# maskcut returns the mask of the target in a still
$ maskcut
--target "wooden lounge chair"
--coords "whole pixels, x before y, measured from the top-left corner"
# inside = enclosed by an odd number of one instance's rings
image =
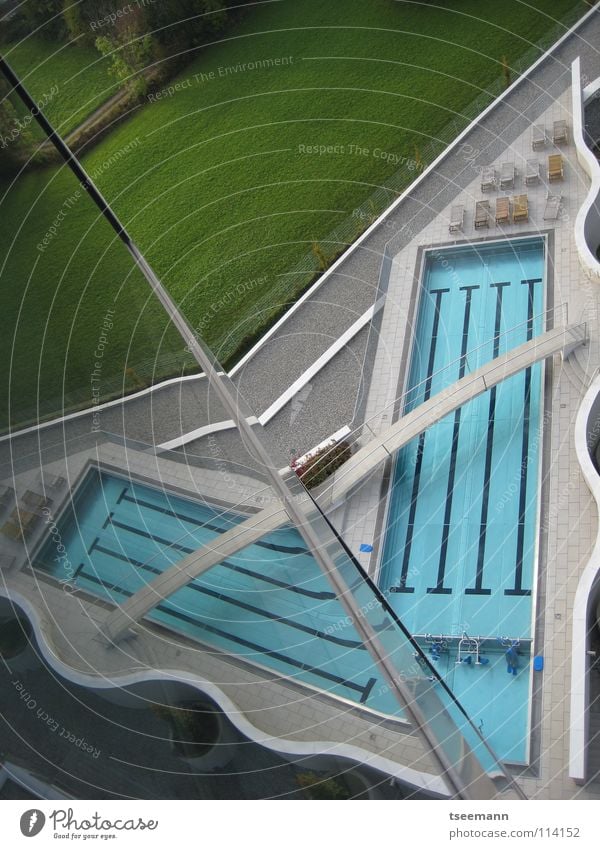
[[[19,540],[23,539],[22,530],[20,526],[12,521],[7,521],[0,529],[0,533],[4,536],[10,539],[15,540]]]
[[[14,510],[11,516],[11,521],[15,524],[19,524],[24,532],[29,532],[37,525],[41,517],[35,510],[24,510],[22,507]]]
[[[464,207],[461,203],[456,205],[452,206],[449,227],[449,232],[455,232],[463,230],[464,220]]]
[[[540,164],[538,160],[533,158],[527,160],[526,164],[525,185],[531,185],[539,183],[540,179]]]
[[[8,520],[0,529],[0,533],[9,538],[15,540],[22,540],[32,531],[40,520],[40,516],[34,512],[22,509],[15,508],[12,512]]]
[[[482,168],[481,177],[481,191],[483,192],[495,189],[497,185],[496,175],[494,167],[485,166],[487,167]]]
[[[516,174],[515,167],[512,162],[506,162],[502,164],[500,180],[500,189],[512,189],[514,186],[514,182]]]
[[[544,148],[546,144],[546,133],[544,125],[534,125],[532,128],[532,150],[538,150]]]
[[[548,180],[551,181],[564,180],[564,171],[563,158],[561,154],[553,154],[548,156]]]
[[[566,120],[561,120],[553,122],[553,135],[552,140],[555,145],[566,144],[568,143],[568,129]]]
[[[510,202],[508,197],[505,196],[496,198],[496,210],[495,217],[496,225],[503,224],[510,224]]]
[[[528,221],[529,216],[528,203],[528,194],[521,194],[513,198],[513,222],[515,223]]]
[[[41,494],[35,492],[31,490],[27,490],[21,500],[22,505],[39,515],[40,515],[42,509],[51,505],[52,504],[52,500]]]
[[[546,220],[557,220],[559,216],[560,208],[562,197],[561,195],[555,195],[548,193],[543,217]]]
[[[476,202],[474,226],[477,229],[485,227],[489,227],[490,211],[490,202],[486,200],[482,200],[477,202]]]

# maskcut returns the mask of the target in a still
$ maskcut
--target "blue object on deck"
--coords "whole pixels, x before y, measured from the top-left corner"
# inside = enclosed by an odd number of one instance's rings
[[[544,660],[543,656],[539,655],[540,656],[535,656],[534,659],[533,665],[534,671],[538,672],[543,671],[544,665]]]
[[[518,667],[518,652],[515,646],[511,646],[505,653],[507,664],[507,671],[509,674],[516,675]]]
[[[373,550],[373,546],[369,544],[363,544],[360,544],[359,552],[372,552]]]

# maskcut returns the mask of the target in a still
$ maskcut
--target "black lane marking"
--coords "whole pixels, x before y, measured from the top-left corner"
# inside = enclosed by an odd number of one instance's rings
[[[88,555],[92,554],[100,539],[99,537],[95,537],[88,549]]]
[[[517,534],[517,544],[514,588],[503,591],[506,596],[531,596],[531,590],[522,589],[523,567],[523,557],[528,469],[528,459],[531,405],[531,385],[532,367],[527,367],[525,374],[524,403],[524,419],[521,458],[521,474],[519,498],[519,514]],[[522,285],[528,285],[528,306],[527,341],[531,340],[533,336],[534,284],[542,282],[541,278],[521,280]]]
[[[119,505],[125,496],[128,491],[129,487],[125,487],[121,492],[116,502],[118,506]]]
[[[192,581],[183,587],[200,593],[256,614],[261,617],[269,619],[303,632],[347,648],[365,649],[364,645],[359,641],[334,636],[278,615],[259,607],[234,598],[223,593],[197,584]],[[139,569],[157,575],[163,574],[161,570],[143,562],[114,551],[101,545],[97,545],[95,550],[113,558],[134,566]]]
[[[447,484],[444,519],[439,558],[436,586],[427,588],[426,592],[432,594],[452,594],[452,589],[444,586],[445,571],[451,519],[453,495],[456,471],[456,461],[458,448],[462,407],[455,410],[450,462]],[[468,341],[471,307],[472,291],[481,287],[478,285],[460,287],[460,290],[466,293],[465,300],[459,370],[458,379],[464,377],[466,366],[466,356],[468,348]]]
[[[365,703],[370,695],[371,691],[377,680],[376,678],[370,678],[367,683],[363,689],[363,694],[360,700],[361,703]]]
[[[110,512],[107,517],[107,518],[102,526],[102,529],[105,530],[108,526],[108,525],[112,523],[113,515],[114,517],[114,512]]]
[[[218,565],[263,581],[301,595],[320,600],[331,599],[335,598],[335,593],[328,591],[312,591],[277,579],[235,564],[223,559]],[[190,554],[197,550],[155,535],[134,526],[113,520],[112,525],[170,548],[180,551],[185,554]]]
[[[172,517],[184,522],[195,525],[197,527],[207,528],[220,534],[223,534],[237,526],[233,523],[230,528],[225,528],[205,522],[175,511],[168,508],[159,506],[136,497],[127,496],[123,496],[123,500],[127,501]],[[287,546],[282,544],[278,545],[273,543],[268,543],[260,540],[252,544],[268,549],[288,554],[309,554],[308,550],[304,547],[298,546]]]
[[[377,679],[370,678],[365,686],[360,685],[336,675],[309,665],[283,654],[229,633],[219,628],[197,620],[164,604],[158,604],[155,609],[159,610],[167,615],[186,622],[197,628],[222,637],[230,641],[251,649],[257,653],[272,657],[294,667],[311,673],[317,676],[342,685],[361,694],[360,702],[365,703]],[[91,582],[99,585],[109,592],[114,591],[126,597],[131,597],[132,592],[115,584],[108,584],[97,576],[83,573],[82,577]]]
[[[413,593],[416,589],[406,585],[409,567],[414,530],[414,526],[419,490],[425,440],[425,431],[419,435],[409,513],[400,579],[399,584],[393,591],[403,593]],[[427,370],[427,375],[424,390],[423,404],[430,396],[439,326],[442,295],[450,291],[449,289],[440,289],[432,290],[430,294],[436,294],[436,300],[434,310],[434,317]]]
[[[487,523],[489,507],[489,499],[495,418],[497,387],[493,386],[490,391],[487,428],[486,450],[482,496],[478,550],[475,586],[464,589],[466,595],[491,595],[491,589],[483,587],[483,578],[487,529]],[[493,350],[492,359],[496,358],[499,352],[503,291],[505,287],[511,285],[510,281],[491,284],[491,288],[497,289]]]

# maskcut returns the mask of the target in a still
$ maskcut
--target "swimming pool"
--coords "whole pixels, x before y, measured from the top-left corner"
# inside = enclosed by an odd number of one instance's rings
[[[532,602],[535,578],[542,385],[542,364],[536,364],[488,391],[439,422],[398,453],[388,505],[387,525],[378,583],[409,631],[431,647],[433,633],[446,644],[435,663],[450,687],[502,760],[526,762],[528,754],[529,692],[529,642],[532,636]],[[545,243],[541,237],[430,251],[425,256],[409,375],[406,412],[490,359],[542,333],[545,302]],[[483,638],[484,663],[457,663],[458,642],[463,634]],[[507,675],[506,646],[497,642],[500,636],[520,641],[517,675]]]
[[[230,557],[158,604],[146,619],[287,676],[295,677],[320,689],[397,716],[398,707],[328,583],[295,528],[282,527]],[[43,545],[34,565],[61,581],[118,604],[189,553],[205,545],[218,544],[218,537],[248,517],[196,500],[91,467],[74,495],[72,503],[59,519],[58,529],[67,556],[56,558],[55,541],[50,537]]]

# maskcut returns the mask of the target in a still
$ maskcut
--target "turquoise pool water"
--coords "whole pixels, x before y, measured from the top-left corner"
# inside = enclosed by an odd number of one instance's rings
[[[296,677],[321,689],[389,713],[398,713],[397,707],[345,613],[296,530],[285,526],[236,554],[163,601],[146,617],[154,622],[291,677]],[[42,548],[35,566],[51,573],[55,578],[119,604],[185,555],[205,545],[218,542],[218,537],[247,517],[91,468],[76,492],[72,504],[59,521],[60,536],[67,554],[61,559],[56,557],[55,542],[50,538]]]
[[[530,678],[529,641],[532,635],[532,597],[536,548],[541,412],[542,367],[539,363],[494,388],[436,424],[400,452],[396,460],[379,585],[412,635],[445,636],[447,648],[435,663],[450,687],[501,758],[522,763],[527,757]],[[430,252],[425,262],[409,377],[407,411],[495,356],[543,332],[545,243],[539,238]],[[458,638],[465,632],[471,637],[483,637],[484,664],[456,663]],[[520,641],[517,675],[509,674],[498,636]]]

